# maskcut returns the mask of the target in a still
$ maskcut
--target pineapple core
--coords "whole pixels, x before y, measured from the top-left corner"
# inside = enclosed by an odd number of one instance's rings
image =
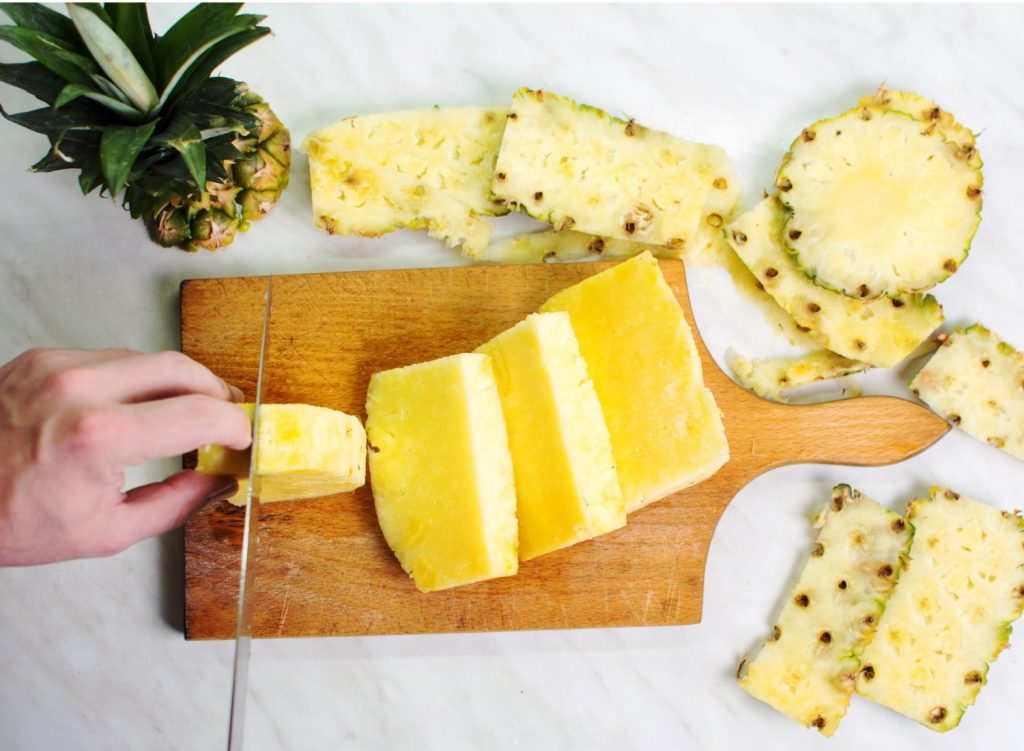
[[[462,354],[373,374],[366,400],[371,485],[378,519],[386,541],[421,592],[431,592],[518,572],[515,482],[506,428],[491,358],[482,354]]]
[[[589,377],[567,313],[534,314],[476,350],[491,357],[506,422],[514,470],[519,530],[519,558],[524,561],[625,526],[626,519],[609,437],[594,387]]]
[[[700,360],[692,334],[676,298],[652,255],[648,251],[556,294],[541,307],[542,312],[567,311],[605,417],[627,512],[632,512],[649,503],[708,478],[728,460],[729,451],[721,416],[710,390],[704,386]]]
[[[365,482],[366,435],[358,418],[328,408],[299,404],[263,404],[261,408],[257,439],[259,445],[256,494],[263,503],[323,496],[350,491],[362,486]],[[239,478],[239,492],[228,501],[236,505],[245,505],[251,451],[237,451],[216,444],[199,448],[197,471],[207,474],[230,474]],[[253,418],[254,404],[239,404]]]

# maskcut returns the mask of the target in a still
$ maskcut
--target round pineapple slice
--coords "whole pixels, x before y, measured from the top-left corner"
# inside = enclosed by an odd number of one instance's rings
[[[790,211],[782,236],[800,268],[818,284],[862,300],[925,291],[954,273],[965,258],[980,219],[982,174],[976,151],[966,154],[963,149],[945,139],[938,128],[930,128],[909,115],[884,108],[862,107],[806,128],[792,146],[779,170],[776,183],[780,197]]]

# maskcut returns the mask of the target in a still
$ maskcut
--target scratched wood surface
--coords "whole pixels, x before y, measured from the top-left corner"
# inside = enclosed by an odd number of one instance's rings
[[[892,463],[914,455],[944,434],[949,425],[922,407],[893,397],[864,397],[804,407],[765,402],[738,387],[715,365],[694,327],[707,381],[723,412],[732,458],[714,477],[633,513],[624,529],[524,563],[516,576],[430,594],[419,593],[385,544],[377,524],[369,486],[353,493],[313,500],[263,505],[259,525],[253,632],[259,637],[379,634],[684,624],[700,621],[705,562],[714,529],[727,504],[741,487],[766,470],[786,464],[813,462],[865,465]],[[373,372],[471,350],[533,311],[552,294],[610,265],[581,263],[336,273],[275,277],[266,365],[266,401],[318,404],[365,417],[364,398]],[[186,281],[181,288],[182,350],[253,397],[266,278],[262,277]],[[186,638],[229,638],[234,634],[243,510],[222,502],[207,507],[187,525],[185,540]],[[682,262],[663,262],[662,268],[689,322],[694,326]]]

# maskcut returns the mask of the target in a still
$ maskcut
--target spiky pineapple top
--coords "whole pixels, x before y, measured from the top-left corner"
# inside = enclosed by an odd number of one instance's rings
[[[69,4],[69,17],[39,4],[0,4],[14,25],[0,26],[0,37],[35,58],[33,62],[0,65],[0,80],[27,91],[48,106],[14,115],[0,109],[4,118],[48,137],[51,148],[31,169],[42,172],[77,168],[83,194],[99,191],[121,200],[134,218],[143,218],[156,242],[192,250],[200,246],[212,249],[231,243],[235,231],[268,211],[286,184],[290,160],[290,135],[266,104],[243,83],[210,75],[229,56],[271,32],[260,24],[264,16],[239,14],[241,4],[200,4],[177,21],[162,37],[152,33],[144,3]]]

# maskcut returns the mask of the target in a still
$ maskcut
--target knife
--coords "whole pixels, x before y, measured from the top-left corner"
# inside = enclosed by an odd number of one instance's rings
[[[254,573],[253,561],[257,538],[257,524],[260,506],[259,493],[256,487],[256,469],[258,465],[260,412],[264,391],[264,370],[268,333],[272,304],[272,276],[268,276],[258,364],[255,403],[253,414],[253,433],[246,499],[241,555],[235,648],[228,735],[228,751],[242,751],[249,659],[251,650]]]

